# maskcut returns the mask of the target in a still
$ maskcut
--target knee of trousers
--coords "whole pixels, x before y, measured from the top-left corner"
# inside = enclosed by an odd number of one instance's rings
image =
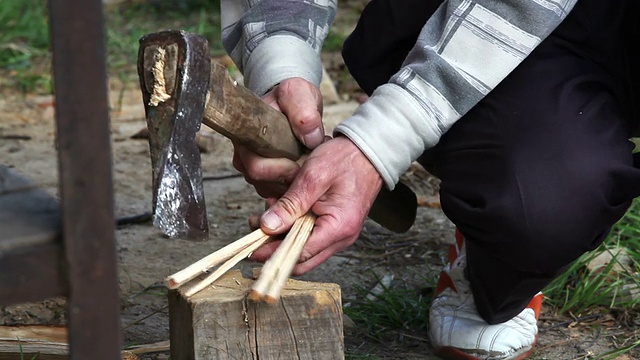
[[[475,201],[465,202],[462,197],[446,193],[446,187],[441,195],[443,209],[469,240],[488,257],[497,257],[511,264],[514,270],[544,274],[556,273],[584,253],[597,247],[605,238],[610,228],[624,213],[632,199],[615,193],[615,165],[602,164],[602,166],[592,166],[580,171],[569,168],[550,172],[538,181],[523,182],[516,178],[496,185],[501,189],[471,196]],[[478,207],[478,197],[483,199]]]

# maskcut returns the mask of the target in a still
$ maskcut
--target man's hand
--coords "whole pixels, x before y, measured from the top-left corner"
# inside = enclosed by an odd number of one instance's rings
[[[312,149],[324,142],[324,129],[322,123],[322,99],[319,89],[311,83],[301,78],[292,78],[285,80],[264,96],[264,101],[285,114],[289,121],[295,135],[307,148]],[[281,196],[292,182],[300,168],[296,162],[286,159],[270,159],[259,156],[245,147],[234,143],[234,152],[233,163],[235,168],[244,174],[246,181],[253,185],[260,196],[267,198]]]
[[[282,82],[264,97],[264,101],[283,112],[290,121],[294,133],[309,149],[315,149],[309,156],[302,167],[295,162],[287,159],[266,159],[235,143],[234,165],[267,201],[270,207],[261,219],[261,227],[265,232],[275,235],[285,233],[297,218],[310,211],[318,216],[314,229],[293,272],[298,275],[308,272],[337,252],[349,246],[357,239],[370,208],[382,185],[381,177],[363,153],[346,136],[326,141],[321,119],[322,101],[318,88],[301,78],[292,78]],[[251,256],[255,261],[266,261],[281,242],[272,242],[262,247]]]
[[[357,239],[367,215],[382,185],[382,179],[376,170],[363,153],[347,137],[340,137],[326,141],[314,150],[303,165],[286,193],[262,215],[261,226],[264,231],[270,234],[280,234],[289,229],[295,220],[310,210],[318,216],[314,229],[302,253],[301,258],[294,269],[294,275],[301,275],[316,267],[337,252],[351,245]],[[264,261],[269,258],[280,242],[273,242],[262,247],[251,256],[255,260]]]

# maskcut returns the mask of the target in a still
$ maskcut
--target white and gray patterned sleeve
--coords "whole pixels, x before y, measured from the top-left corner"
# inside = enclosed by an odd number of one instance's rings
[[[452,0],[444,2],[424,26],[416,44],[409,54],[399,72],[386,84],[380,86],[355,114],[337,127],[336,132],[346,135],[367,155],[385,181],[387,187],[392,189],[402,173],[427,149],[434,146],[449,128],[485,96],[529,55],[534,48],[556,28],[572,9],[577,0],[477,0]]]
[[[224,47],[244,75],[246,87],[261,95],[273,86],[285,79],[293,77],[301,77],[317,85],[321,82],[322,66],[319,55],[324,40],[335,17],[337,0],[221,0],[221,6]]]

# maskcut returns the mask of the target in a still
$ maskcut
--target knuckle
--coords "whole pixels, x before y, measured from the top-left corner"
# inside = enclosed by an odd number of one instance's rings
[[[290,122],[293,127],[302,130],[312,130],[322,125],[321,116],[317,109],[312,106],[303,106],[297,108],[295,112],[290,116]]]
[[[253,175],[256,171],[256,166],[255,161],[245,161],[247,160],[243,161],[243,164],[246,170],[246,172]]]
[[[288,194],[288,195],[281,197],[278,202],[279,202],[282,209],[290,215],[294,216],[296,215],[298,211],[297,210],[300,206],[301,202],[296,194]]]
[[[300,255],[298,262],[301,263],[303,263],[309,260],[313,257],[311,253],[308,251],[304,250]]]
[[[262,181],[266,180],[265,172],[265,168],[261,163],[260,161],[251,161],[244,163],[244,164],[246,171],[246,173],[255,181]]]
[[[354,243],[358,237],[362,229],[362,225],[359,221],[358,223],[354,223],[347,225],[347,232],[345,238],[348,241],[349,245]]]
[[[326,181],[326,176],[322,173],[314,173],[310,171],[301,171],[297,176],[300,180],[300,184],[305,188],[309,189],[313,189],[319,186],[322,182]]]

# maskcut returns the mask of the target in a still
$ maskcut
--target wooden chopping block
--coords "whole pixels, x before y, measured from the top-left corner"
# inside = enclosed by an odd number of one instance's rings
[[[309,282],[290,279],[282,291],[278,305],[251,302],[246,296],[254,279],[245,279],[238,269],[228,272],[211,286],[187,299],[178,288],[169,292],[171,358],[176,360],[257,359],[344,359],[344,345],[341,294],[340,287],[336,284]]]

